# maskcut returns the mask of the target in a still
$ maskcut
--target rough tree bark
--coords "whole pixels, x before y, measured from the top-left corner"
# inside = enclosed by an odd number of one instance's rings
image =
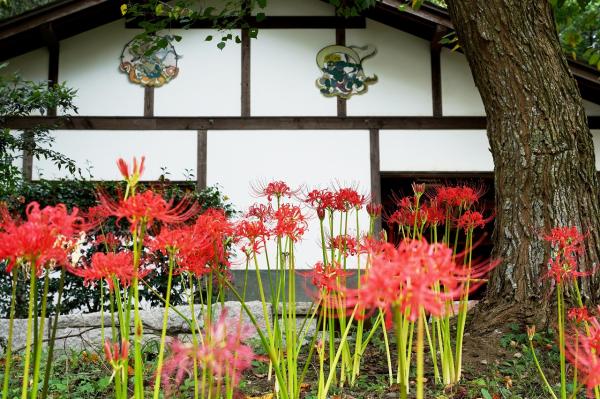
[[[581,260],[583,268],[589,270],[598,264],[600,249],[600,212],[592,137],[585,116],[582,100],[559,43],[549,2],[545,0],[447,0],[449,11],[484,104],[488,120],[487,131],[495,166],[496,222],[494,237],[494,255],[503,261],[490,278],[487,296],[475,314],[477,328],[491,327],[510,321],[547,324],[551,310],[552,297],[543,279],[550,248],[541,237],[554,226],[575,225],[588,234],[586,251]],[[597,280],[585,283],[585,295],[594,300],[599,297],[599,285]]]

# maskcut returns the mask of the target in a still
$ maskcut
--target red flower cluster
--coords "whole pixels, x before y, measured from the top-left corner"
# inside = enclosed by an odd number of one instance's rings
[[[279,199],[286,196],[291,197],[295,192],[283,181],[272,181],[265,186],[261,184],[253,188],[256,195],[266,197],[268,201],[271,201],[273,197]]]
[[[237,385],[241,379],[242,372],[250,367],[255,356],[250,346],[243,344],[243,340],[247,338],[248,329],[238,324],[230,328],[231,320],[227,320],[225,310],[221,315],[217,323],[210,325],[201,341],[200,347],[196,348],[189,344],[184,344],[176,340],[171,343],[171,357],[165,362],[162,370],[163,380],[167,393],[171,392],[173,382],[178,386],[186,376],[191,376],[195,360],[200,368],[210,374],[216,381],[217,386],[222,387],[226,384],[220,383],[224,378],[228,378],[233,386]]]
[[[274,216],[276,223],[274,230],[274,235],[280,238],[285,237],[289,238],[296,243],[304,234],[308,227],[306,220],[299,207],[289,204],[283,204],[275,211]]]
[[[352,256],[356,255],[358,251],[359,247],[358,243],[355,237],[345,234],[347,235],[340,235],[333,237],[329,238],[329,249],[335,249],[345,257]]]
[[[169,224],[177,224],[185,222],[197,214],[199,209],[198,204],[183,200],[175,205],[173,199],[167,201],[160,195],[150,190],[144,192],[116,202],[104,194],[99,194],[100,208],[96,213],[99,217],[114,216],[117,220],[126,219],[132,224],[132,230],[136,228],[139,223],[145,223],[149,228],[154,221],[158,221]]]
[[[438,202],[438,203],[447,207],[459,207],[468,208],[477,202],[478,202],[483,194],[483,189],[478,189],[464,185],[462,186],[441,186],[436,188],[436,193],[435,198]]]
[[[308,193],[304,201],[306,203],[310,205],[316,212],[319,219],[323,220],[325,216],[325,211],[333,209],[335,201],[334,194],[330,191],[326,189],[318,190],[320,189],[314,189]]]
[[[445,309],[445,301],[453,298],[463,292],[462,285],[465,279],[463,272],[452,259],[452,250],[441,244],[430,245],[424,240],[403,240],[396,249],[392,246],[386,246],[381,254],[374,256],[371,267],[363,278],[359,290],[348,290],[349,304],[358,304],[359,309],[383,309],[398,308],[402,313],[407,312],[410,320],[416,320],[422,307],[432,315],[441,316]],[[440,285],[446,289],[439,290]]]
[[[130,285],[135,276],[142,277],[149,273],[149,268],[137,273],[134,267],[133,256],[131,252],[126,251],[115,253],[104,253],[98,252],[93,254],[90,266],[81,268],[77,267],[69,268],[69,272],[84,279],[84,284],[89,284],[94,283],[100,280],[104,280],[112,291],[113,287],[115,278],[121,286],[126,287]]]
[[[336,210],[344,212],[353,209],[359,210],[366,204],[368,203],[368,199],[365,195],[359,194],[357,190],[353,188],[338,188],[334,194],[334,207]]]
[[[577,270],[577,259],[583,252],[583,248],[584,236],[580,233],[576,227],[558,227],[552,229],[550,235],[545,236],[544,239],[549,242],[554,248],[554,254],[548,262],[548,271],[546,276],[559,284],[565,281],[571,281],[579,277],[589,275],[589,272],[581,272]]]
[[[591,320],[591,316],[590,316],[586,307],[574,307],[576,308],[572,308],[567,311],[567,316],[569,320],[577,322],[582,322]]]
[[[591,318],[588,322],[589,333],[585,330],[576,332],[577,339],[574,337],[566,339],[566,351],[567,358],[580,372],[583,377],[582,382],[586,385],[587,389],[588,397],[594,397],[594,388],[600,385],[600,323],[597,318]]]
[[[474,230],[476,228],[483,228],[490,219],[491,218],[485,219],[481,213],[477,211],[467,210],[460,216],[457,223],[458,227],[464,230],[465,232]]]
[[[63,203],[54,207],[50,206],[40,209],[39,203],[33,202],[26,207],[26,220],[21,222],[14,221],[7,212],[3,212],[0,228],[0,259],[8,260],[7,272],[11,272],[12,268],[17,264],[23,263],[31,266],[32,270],[39,275],[42,271],[42,267],[51,267],[55,265],[68,266],[70,253],[77,240],[77,235],[81,228],[82,219],[78,215],[78,211],[75,207],[70,215]]]
[[[311,271],[303,273],[304,276],[310,278],[313,285],[319,290],[319,295],[323,289],[327,293],[334,291],[338,291],[344,284],[344,279],[352,273],[344,271],[339,263],[334,261],[335,262],[324,265],[323,262],[317,262]]]

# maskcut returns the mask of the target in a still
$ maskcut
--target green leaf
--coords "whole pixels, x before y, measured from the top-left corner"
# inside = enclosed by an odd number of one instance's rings
[[[213,37],[212,35],[208,35],[207,37],[206,35],[205,41],[212,41]]]
[[[260,8],[263,9],[265,8],[267,4],[267,0],[257,0],[257,3]]]
[[[493,398],[489,392],[486,388],[482,388],[481,391],[482,397],[485,399],[493,399]]]
[[[259,22],[263,21],[266,17],[265,13],[264,13],[261,12],[256,14],[256,21]]]
[[[218,43],[217,46],[220,50],[223,50],[225,48],[226,44],[224,41],[222,41]]]
[[[589,64],[591,65],[595,65],[600,59],[600,52],[596,52],[596,53],[592,55],[589,59]]]
[[[256,28],[250,28],[248,33],[250,38],[257,38],[258,34],[258,29]]]
[[[556,8],[557,6],[557,0],[548,0],[553,8]]]

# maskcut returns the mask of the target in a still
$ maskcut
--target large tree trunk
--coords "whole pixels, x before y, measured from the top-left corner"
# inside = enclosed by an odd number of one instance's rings
[[[587,249],[581,260],[581,267],[590,271],[598,263],[600,246],[599,230],[600,222],[598,187],[592,138],[586,119],[581,97],[560,46],[550,4],[545,0],[447,0],[450,14],[484,104],[488,120],[487,131],[495,166],[496,222],[494,237],[494,256],[503,260],[488,282],[488,295],[475,316],[478,327],[495,325],[506,321],[549,323],[551,298],[548,284],[543,278],[550,253],[549,245],[542,240],[552,227],[575,225],[587,234]],[[587,297],[595,300],[598,296],[598,281],[587,281],[584,288]]]

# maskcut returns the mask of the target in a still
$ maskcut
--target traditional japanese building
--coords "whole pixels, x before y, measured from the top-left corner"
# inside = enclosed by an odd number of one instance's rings
[[[358,185],[376,200],[385,199],[388,191],[414,179],[492,177],[493,163],[486,135],[485,111],[464,55],[459,51],[452,51],[453,43],[443,45],[439,41],[454,30],[446,10],[425,4],[418,12],[409,8],[400,12],[398,0],[382,0],[363,16],[345,19],[336,17],[334,7],[319,0],[269,0],[265,19],[249,17],[250,26],[258,28],[258,39],[250,38],[252,31],[245,29],[220,32],[199,21],[186,31],[175,26],[162,34],[183,36],[181,42],[173,41],[160,54],[142,55],[131,41],[140,31],[134,21],[125,21],[115,0],[62,0],[0,23],[0,58],[10,63],[6,71],[19,71],[26,79],[62,82],[77,90],[78,113],[55,130],[55,149],[76,160],[81,169],[90,168],[94,179],[118,179],[115,158],[145,154],[147,161],[146,179],[158,179],[165,167],[171,180],[183,180],[193,175],[199,187],[218,184],[239,210],[254,202],[250,187],[255,182],[281,178],[291,185],[324,186],[338,183]],[[600,149],[600,73],[585,65],[570,60],[571,70],[579,85],[596,143]],[[25,158],[24,173],[31,178],[55,179],[66,175],[48,162]],[[25,129],[40,119],[23,118],[9,121],[12,128]],[[231,39],[221,51],[216,45],[221,37],[230,33],[241,38],[239,45]],[[52,123],[54,109],[43,119]],[[307,238],[307,245],[314,246],[314,239]]]

